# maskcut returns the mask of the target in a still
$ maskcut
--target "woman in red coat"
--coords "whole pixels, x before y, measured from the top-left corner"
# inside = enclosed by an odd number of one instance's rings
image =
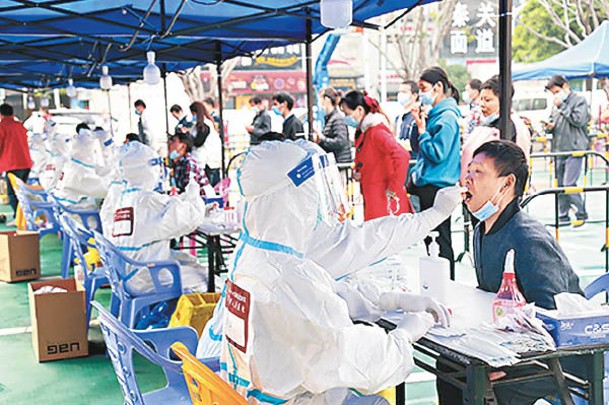
[[[345,120],[347,125],[357,128],[355,144],[356,151],[354,179],[360,181],[364,200],[364,220],[368,220],[389,215],[396,215],[415,212],[406,192],[405,185],[410,157],[409,152],[399,145],[388,127],[388,120],[376,100],[358,91],[351,91],[344,96],[341,101],[341,107],[346,116]]]

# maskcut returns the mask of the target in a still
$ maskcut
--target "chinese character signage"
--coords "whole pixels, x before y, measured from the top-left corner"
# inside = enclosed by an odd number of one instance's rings
[[[300,44],[294,44],[292,45],[282,46],[268,49],[257,56],[253,58],[245,57],[241,57],[238,64],[234,70],[303,70],[301,46]]]
[[[472,0],[460,0],[456,5],[450,22],[451,26],[449,33],[444,43],[444,48],[442,51],[442,57],[494,57],[497,53],[497,38],[498,34],[497,17],[497,2],[486,0],[480,2]]]

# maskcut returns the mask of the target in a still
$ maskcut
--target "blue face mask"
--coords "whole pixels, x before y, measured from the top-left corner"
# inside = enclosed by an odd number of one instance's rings
[[[179,156],[179,152],[178,154],[177,150],[174,150],[170,152],[169,157],[170,159],[174,160],[178,158]]]
[[[409,103],[411,99],[411,95],[406,93],[398,93],[397,96],[397,100],[400,105],[404,106]]]
[[[141,112],[140,111],[136,109],[135,112],[135,114],[139,116],[140,114],[141,116]]]
[[[487,117],[483,117],[481,121],[480,122],[481,125],[488,126],[494,122],[500,117],[499,113],[495,113],[493,114],[492,114]]]
[[[345,118],[345,123],[350,127],[357,128],[360,124],[360,122],[356,119],[350,115],[347,115]]]
[[[272,110],[276,115],[281,116],[282,114],[282,113],[278,106],[274,106],[273,105]]]
[[[430,91],[426,92],[424,92],[420,93],[420,99],[422,104],[425,105],[433,105],[433,103],[432,92]]]
[[[191,117],[191,121],[192,123],[196,123],[197,121],[197,117],[196,115],[192,115]]]
[[[492,202],[492,200],[495,196],[501,192],[501,188],[492,198],[487,201],[480,209],[474,212],[471,212],[472,215],[480,221],[482,222],[486,220],[496,213],[497,213],[499,209],[498,204]]]

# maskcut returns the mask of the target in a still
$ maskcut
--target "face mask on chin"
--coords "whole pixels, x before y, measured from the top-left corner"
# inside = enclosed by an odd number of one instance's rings
[[[471,211],[472,215],[480,221],[483,222],[498,212],[499,208],[499,201],[503,198],[503,194],[497,203],[493,203],[492,201],[497,195],[501,193],[501,189],[499,189],[481,208],[476,211]]]

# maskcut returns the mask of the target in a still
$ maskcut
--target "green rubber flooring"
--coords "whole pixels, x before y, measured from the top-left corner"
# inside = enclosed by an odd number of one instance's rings
[[[99,328],[95,325],[90,328],[89,339],[91,355],[85,358],[73,359],[42,363],[36,361],[32,347],[31,334],[22,328],[30,325],[27,291],[27,282],[9,284],[0,282],[0,404],[113,404],[123,404],[122,395],[110,361],[105,357],[103,342]],[[583,287],[605,272],[605,253],[600,251],[605,241],[605,228],[603,223],[586,223],[583,227],[575,229],[570,227],[560,229],[560,243],[579,276]],[[407,405],[437,405],[434,377],[420,370],[415,370],[409,379],[407,390]],[[42,277],[60,277],[61,243],[56,235],[46,235],[40,243]],[[161,369],[136,355],[135,363],[139,384],[144,392],[164,386],[165,380]],[[529,212],[544,223],[552,222],[554,213],[552,197],[541,197],[534,200],[528,207]],[[586,203],[592,222],[605,220],[605,195],[601,193],[588,194]],[[466,255],[462,262],[457,264],[457,279],[466,283],[475,283],[475,274]],[[536,189],[547,188],[551,173],[543,168],[534,172],[533,183]],[[456,255],[464,251],[463,233],[456,232],[452,238]],[[421,249],[412,249],[404,253],[408,264],[417,265]],[[110,289],[99,289],[95,298],[108,308]],[[605,180],[604,171],[596,170],[593,176],[588,176],[588,183],[599,184]],[[453,230],[462,229],[462,219],[454,218]],[[0,213],[10,213],[10,207],[0,204]],[[0,224],[0,231],[13,229]],[[547,229],[554,234],[554,228]]]

